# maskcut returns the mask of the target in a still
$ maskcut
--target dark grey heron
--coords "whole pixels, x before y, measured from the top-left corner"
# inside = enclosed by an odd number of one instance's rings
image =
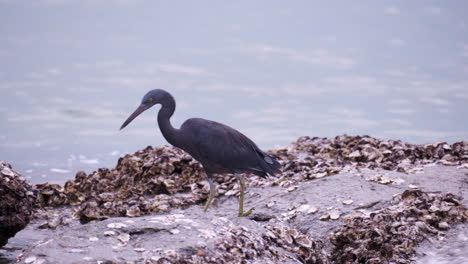
[[[236,175],[240,182],[241,191],[239,201],[239,216],[248,216],[252,211],[252,209],[244,213],[243,205],[244,201],[245,181],[241,173],[252,173],[262,177],[271,175],[280,170],[281,166],[277,161],[258,148],[254,142],[240,132],[226,125],[216,122],[199,118],[192,118],[185,121],[178,130],[171,125],[170,118],[175,112],[176,104],[172,95],[164,90],[156,89],[150,91],[144,96],[140,105],[128,118],[122,125],[120,129],[124,128],[134,119],[143,112],[157,104],[162,104],[157,117],[159,127],[165,139],[172,145],[182,149],[188,153],[202,164],[210,187],[209,197],[204,208],[205,213],[212,203],[215,195],[215,186],[213,180],[213,174],[226,173],[231,173]]]

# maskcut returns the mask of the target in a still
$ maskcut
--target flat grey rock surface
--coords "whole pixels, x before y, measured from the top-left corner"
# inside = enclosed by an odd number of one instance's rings
[[[281,187],[277,186],[247,189],[245,207],[256,209],[250,217],[237,217],[238,201],[235,197],[220,196],[207,213],[203,213],[203,205],[194,205],[187,208],[172,209],[169,213],[148,215],[139,217],[119,217],[82,224],[77,219],[65,224],[58,225],[56,229],[40,229],[41,221],[34,222],[11,239],[8,246],[16,248],[8,251],[2,250],[0,254],[4,254],[4,263],[11,262],[11,258],[19,253],[20,248],[25,250],[19,259],[19,263],[97,263],[110,260],[116,263],[155,263],[163,253],[195,250],[199,248],[211,249],[227,226],[239,226],[253,234],[265,234],[265,224],[292,227],[309,234],[313,238],[324,239],[330,236],[333,231],[344,224],[343,219],[359,211],[385,208],[395,194],[414,188],[418,188],[426,192],[452,193],[463,198],[462,203],[468,207],[468,169],[463,167],[432,165],[408,174],[393,171],[364,169],[347,173],[342,173],[299,183],[295,186]],[[443,239],[433,238],[422,243],[417,249],[416,263],[467,263],[468,259],[467,239],[467,224],[461,224],[450,228]],[[391,183],[383,184],[370,179],[387,179]],[[328,251],[331,245],[327,243],[324,249]],[[196,254],[205,254],[197,251]]]

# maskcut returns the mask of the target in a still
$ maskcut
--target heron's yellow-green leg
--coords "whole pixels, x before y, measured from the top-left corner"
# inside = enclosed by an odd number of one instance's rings
[[[210,190],[209,197],[206,203],[204,208],[204,212],[206,212],[214,200],[215,194],[216,193],[215,189],[215,185],[212,180],[208,175],[207,178],[210,186]]]
[[[243,176],[239,176],[241,191],[239,201],[239,215],[237,216],[242,217],[247,216],[251,214],[253,212],[253,208],[249,210],[246,212],[245,213],[243,208],[244,200],[245,184],[245,180]]]

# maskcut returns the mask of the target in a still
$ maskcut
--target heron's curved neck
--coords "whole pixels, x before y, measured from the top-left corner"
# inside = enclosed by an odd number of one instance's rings
[[[170,117],[174,114],[176,106],[174,98],[167,92],[161,102],[162,107],[159,111],[158,116],[158,124],[162,133],[164,137],[171,145],[175,146],[179,146],[179,139],[178,135],[179,131],[180,130],[173,127],[170,121]]]

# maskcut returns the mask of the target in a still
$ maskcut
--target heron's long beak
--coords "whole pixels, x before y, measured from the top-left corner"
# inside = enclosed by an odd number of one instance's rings
[[[120,128],[121,131],[124,128],[139,115],[146,110],[148,109],[142,105],[140,105],[127,119],[122,125]]]

